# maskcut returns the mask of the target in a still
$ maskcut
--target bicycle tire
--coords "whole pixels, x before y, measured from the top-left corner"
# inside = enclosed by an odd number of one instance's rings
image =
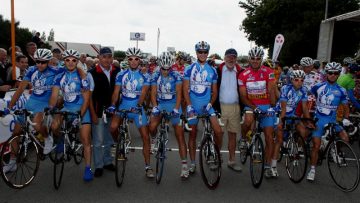
[[[265,156],[264,147],[263,143],[259,134],[255,134],[254,141],[251,145],[249,152],[250,154],[250,173],[252,184],[255,188],[259,188],[262,182],[264,172],[264,168]],[[260,169],[259,173],[256,172],[255,167],[256,166],[260,165]]]
[[[277,161],[279,164],[282,160],[284,151],[284,147],[282,145],[280,148],[279,155],[279,159],[278,157]]]
[[[331,177],[334,182],[342,191],[347,192],[352,192],[358,187],[359,183],[359,162],[357,157],[350,145],[342,140],[337,140],[332,142],[328,149],[327,153],[327,157],[328,169]],[[341,170],[341,172],[336,172],[336,170]],[[344,177],[347,176],[348,178]]]
[[[57,188],[57,191],[60,187],[63,175],[65,159],[65,153],[63,152],[56,152],[54,155],[54,160],[53,177],[53,184],[56,190]],[[64,151],[65,149],[65,143],[64,145]],[[57,149],[53,150],[56,151],[56,150]]]
[[[84,156],[84,149],[83,145],[76,134],[75,136],[74,134],[75,138],[74,152],[73,155],[75,164],[79,165],[82,161]]]
[[[288,141],[286,145],[287,153],[285,157],[285,160],[286,170],[289,178],[292,182],[297,183],[301,182],[305,176],[305,174],[307,169],[308,161],[308,156],[306,152],[306,148],[304,139],[299,135],[295,134],[294,134],[292,138],[288,139]]]
[[[121,187],[122,184],[124,179],[125,174],[126,162],[127,160],[125,150],[125,144],[124,135],[120,135],[119,138],[118,142],[116,146],[115,165],[115,170],[116,168],[115,175],[115,179],[117,187]]]
[[[240,153],[239,152],[240,162],[243,164],[245,164],[247,160],[248,152],[247,146],[246,148],[242,148],[240,147],[241,145],[241,140],[239,140],[238,143],[238,149]]]
[[[158,148],[156,155],[156,182],[158,185],[161,181],[163,174],[165,159],[165,152],[166,150],[164,141],[161,141]]]
[[[25,187],[29,185],[35,178],[38,171],[40,162],[39,153],[38,147],[32,138],[29,138],[29,140],[25,140],[25,136],[13,136],[6,142],[4,144],[1,151],[0,163],[1,175],[5,183],[10,187],[16,189],[20,189]],[[13,171],[10,170],[8,173],[4,173],[3,168],[11,160],[11,156],[16,157],[16,167],[13,167]],[[18,143],[15,145],[11,143]],[[15,148],[18,147],[18,149]],[[24,173],[27,172],[27,174]]]
[[[199,152],[200,170],[202,179],[205,184],[208,188],[212,190],[216,189],[219,183],[221,176],[221,162],[220,153],[219,149],[216,144],[210,141],[207,137],[208,136],[204,136],[204,138],[201,143]],[[214,180],[211,178],[214,177]]]

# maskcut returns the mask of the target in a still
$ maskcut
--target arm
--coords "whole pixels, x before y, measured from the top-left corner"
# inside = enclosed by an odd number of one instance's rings
[[[349,109],[349,105],[347,104],[343,104],[344,106],[344,117],[345,119],[349,119],[350,110]]]
[[[253,109],[256,109],[256,106],[249,100],[247,96],[246,87],[244,86],[239,86],[239,91],[241,102],[245,105]]]
[[[311,118],[310,115],[309,110],[307,105],[307,101],[302,101],[302,109],[304,117],[305,118]]]
[[[182,96],[182,84],[177,84],[176,87],[176,102],[175,109],[179,109],[181,104]]]
[[[121,86],[117,85],[115,85],[114,90],[112,96],[111,105],[115,106],[118,101],[120,92]]]
[[[93,123],[96,124],[98,123],[96,111],[95,110],[93,101],[92,96],[93,92],[90,91],[90,97],[89,95],[90,99],[89,106],[90,113],[92,120]]]
[[[348,96],[351,102],[355,107],[358,111],[360,108],[360,104],[354,96],[354,94],[352,89],[348,90]]]
[[[142,87],[141,95],[140,96],[138,101],[138,105],[141,105],[141,107],[144,102],[146,96],[148,92],[150,87],[148,86],[150,85],[146,85]]]
[[[88,107],[89,107],[90,99],[90,90],[84,90],[86,91],[82,91],[82,94],[84,102],[83,103],[81,107],[80,112],[81,116],[84,116]]]
[[[185,101],[187,105],[192,105],[190,100],[189,91],[189,80],[184,80],[183,83],[183,94]]]
[[[273,79],[273,81],[268,81],[267,86],[267,87],[269,94],[270,100],[270,104],[273,108],[276,104],[276,91],[275,93],[276,89],[275,91],[276,87],[276,83]]]
[[[157,106],[158,105],[157,102],[156,98],[157,94],[157,85],[152,85],[151,88],[150,97],[151,95],[151,103],[153,107]]]
[[[53,86],[52,89],[52,93],[49,101],[49,105],[50,107],[54,107],[56,106],[59,94],[59,87],[57,86]]]
[[[215,102],[217,98],[218,94],[218,88],[217,83],[213,83],[212,86],[212,91],[211,98],[210,102],[212,106]]]
[[[13,109],[11,108],[15,105],[19,98],[22,94],[29,83],[30,82],[25,80],[21,82],[18,88],[14,94],[9,104],[9,109]]]

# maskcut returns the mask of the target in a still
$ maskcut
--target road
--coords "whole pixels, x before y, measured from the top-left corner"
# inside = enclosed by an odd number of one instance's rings
[[[288,178],[285,170],[284,161],[279,164],[278,168],[280,176],[276,179],[264,179],[260,188],[256,189],[252,187],[249,171],[249,161],[244,165],[241,173],[230,170],[226,165],[228,156],[226,152],[223,153],[224,162],[222,166],[222,175],[220,183],[216,190],[209,190],[202,181],[199,170],[187,180],[183,181],[180,178],[180,159],[177,151],[167,152],[168,157],[165,163],[165,172],[161,182],[158,186],[154,180],[150,180],[145,177],[142,154],[140,150],[129,153],[124,183],[121,188],[115,186],[114,173],[106,170],[101,178],[95,178],[91,183],[85,183],[82,181],[83,163],[78,166],[72,162],[66,163],[62,184],[59,190],[54,189],[52,181],[52,162],[48,159],[41,162],[39,172],[33,182],[26,188],[19,190],[10,189],[0,179],[0,202],[115,202],[233,202],[352,202],[359,202],[360,196],[359,188],[351,193],[345,193],[339,190],[330,178],[326,164],[317,168],[317,175],[315,183],[311,183],[304,180],[298,184],[292,183]],[[133,146],[141,146],[141,139],[137,132],[131,129],[133,137]],[[168,146],[172,148],[177,148],[175,137],[171,135]],[[227,146],[227,136],[224,136],[224,146]],[[152,157],[152,166],[155,167],[154,155]]]

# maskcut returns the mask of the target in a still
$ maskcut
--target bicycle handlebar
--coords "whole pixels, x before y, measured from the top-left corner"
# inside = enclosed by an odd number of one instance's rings
[[[185,125],[186,130],[190,131],[193,129],[189,127],[188,122],[188,121],[196,119],[206,119],[213,116],[217,116],[218,118],[218,122],[221,127],[225,126],[224,125],[221,120],[221,118],[220,120],[221,116],[220,113],[217,112],[210,114],[207,113],[193,116],[186,119],[184,120],[186,120]]]

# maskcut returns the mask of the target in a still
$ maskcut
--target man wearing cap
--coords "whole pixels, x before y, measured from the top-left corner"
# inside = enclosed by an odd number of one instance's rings
[[[241,167],[235,163],[236,136],[236,135],[240,133],[240,106],[239,102],[240,100],[237,82],[237,77],[241,71],[241,67],[237,63],[237,51],[231,47],[230,49],[226,50],[224,58],[225,62],[221,64],[217,70],[218,78],[217,82],[219,91],[219,95],[215,104],[214,103],[214,108],[221,113],[221,119],[224,124],[223,131],[227,130],[228,137],[228,141],[229,159],[227,164],[229,168],[235,171],[242,171]]]
[[[103,173],[103,168],[112,171],[116,170],[112,162],[113,160],[111,154],[111,148],[113,144],[113,140],[109,130],[109,122],[105,124],[102,118],[104,107],[107,107],[111,105],[111,99],[112,93],[114,89],[116,76],[120,69],[116,69],[112,64],[113,60],[113,54],[111,49],[107,47],[104,47],[100,49],[99,62],[94,68],[89,71],[94,82],[94,90],[92,93],[92,98],[90,104],[90,109],[92,121],[92,133],[93,151],[95,171],[94,176],[99,178]]]

